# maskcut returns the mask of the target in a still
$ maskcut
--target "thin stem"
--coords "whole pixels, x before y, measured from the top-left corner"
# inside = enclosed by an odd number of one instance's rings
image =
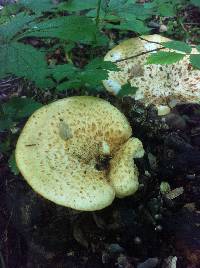
[[[98,0],[97,8],[96,21],[96,26],[98,27],[99,26],[100,16],[101,0]]]
[[[116,63],[128,60],[134,58],[147,54],[153,52],[158,51],[166,48],[162,47],[160,48],[154,49],[150,51],[146,51],[132,56],[122,59],[115,61],[115,63]]]

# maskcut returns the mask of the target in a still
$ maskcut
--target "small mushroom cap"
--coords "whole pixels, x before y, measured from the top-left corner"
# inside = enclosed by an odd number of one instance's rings
[[[109,150],[111,157],[115,154],[124,143],[129,139],[132,134],[132,130],[125,116],[116,108],[106,101],[99,98],[83,96],[72,97],[56,101],[39,109],[29,118],[18,140],[16,148],[16,161],[19,168],[26,181],[30,184],[33,189],[44,197],[58,204],[78,210],[92,211],[101,209],[111,204],[115,196],[115,191],[108,179],[106,170],[97,170],[96,166],[98,157],[102,154],[102,144],[104,145],[106,153]]]
[[[128,81],[133,86],[138,88],[134,97],[136,100],[140,100],[146,104],[154,104],[157,106],[163,105],[168,105],[169,102],[176,99],[180,102],[199,102],[200,96],[200,71],[192,68],[189,60],[189,56],[185,56],[183,60],[169,65],[149,64],[145,64],[149,53],[148,53],[141,55],[140,54],[145,52],[152,51],[151,53],[156,53],[153,50],[157,49],[161,47],[158,43],[166,42],[170,41],[170,39],[157,35],[148,35],[141,38],[132,38],[122,42],[106,54],[105,59],[111,61],[115,62],[121,71],[118,72],[110,71],[108,80],[102,81],[107,90],[116,94],[120,91],[122,85],[126,84]],[[193,49],[192,53],[199,54],[198,50]],[[131,59],[120,61],[120,60],[132,57]],[[164,51],[171,51],[168,49],[164,49]]]
[[[109,178],[112,185],[115,190],[116,196],[120,198],[121,198],[134,194],[138,189],[139,184],[138,181],[138,170],[133,160],[135,158],[139,158],[143,157],[144,153],[144,150],[142,144],[140,140],[136,138],[130,138],[125,144],[121,146],[120,150],[116,153],[111,161],[110,165],[110,169]]]

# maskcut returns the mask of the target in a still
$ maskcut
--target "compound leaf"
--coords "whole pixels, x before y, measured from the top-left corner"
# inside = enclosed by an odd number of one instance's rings
[[[7,42],[13,38],[17,33],[27,27],[27,24],[34,20],[37,17],[35,16],[31,16],[26,14],[22,12],[18,14],[13,17],[8,21],[0,26],[0,42]]]
[[[46,78],[48,74],[48,67],[46,62],[44,53],[36,49],[31,46],[16,42],[12,42],[12,43],[8,45],[4,45],[0,46],[0,78],[3,78],[9,74],[13,74],[17,76],[26,78],[35,82],[37,86],[42,87],[46,87],[51,86],[51,81]]]

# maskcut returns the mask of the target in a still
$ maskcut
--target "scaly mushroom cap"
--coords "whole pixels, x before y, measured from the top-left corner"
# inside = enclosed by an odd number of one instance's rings
[[[119,60],[140,54],[145,52],[154,50],[162,46],[151,42],[158,42],[158,43],[171,41],[170,39],[157,35],[150,35],[139,38],[132,38],[124,41],[106,54],[105,60],[114,62],[118,61],[117,66],[122,70],[118,72],[109,71],[109,80],[102,81],[107,90],[116,94],[118,93],[122,86],[128,82],[133,86],[138,88],[134,98],[142,101],[147,105],[153,103],[158,107],[161,106],[162,108],[170,102],[174,100],[178,102],[199,102],[200,96],[200,71],[191,68],[188,56],[184,57],[184,59],[174,64],[169,65],[149,64],[145,64],[149,53],[142,55],[120,62]],[[193,49],[193,53],[199,54],[197,50]],[[169,49],[165,49],[164,51],[169,51]]]
[[[58,204],[79,210],[92,211],[101,209],[111,204],[115,196],[115,190],[109,182],[108,174],[108,170],[97,170],[98,159],[104,155],[109,155],[112,157],[129,138],[132,134],[131,128],[125,116],[116,108],[106,101],[99,98],[82,96],[63,99],[43,107],[35,112],[30,118],[26,124],[18,140],[16,150],[16,162],[23,176],[33,189],[44,197]],[[130,163],[133,165],[132,158]],[[133,180],[138,179],[134,177]]]

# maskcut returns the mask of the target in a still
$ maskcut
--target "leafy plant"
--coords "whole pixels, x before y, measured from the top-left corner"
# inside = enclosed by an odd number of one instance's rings
[[[191,65],[195,68],[196,68],[200,69],[200,55],[196,53],[192,53],[192,47],[195,47],[190,45],[189,45],[184,42],[178,41],[168,41],[170,42],[165,42],[160,44],[164,47],[162,48],[167,48],[171,50],[169,52],[163,51],[159,51],[150,55],[147,60],[147,63],[152,64],[172,64],[182,59],[187,55],[189,55]],[[200,46],[196,46],[197,51],[199,47]]]
[[[83,69],[80,69],[75,67],[71,64],[59,65],[55,66],[53,73],[53,76],[59,84],[58,85],[56,89],[60,91],[75,87],[86,87],[89,89],[96,87],[97,90],[101,84],[102,80],[106,79],[107,77],[107,71],[109,70],[116,71],[117,69],[116,65],[111,62],[105,62],[103,59],[99,58],[95,58],[95,59],[90,61]]]
[[[12,98],[8,101],[5,103],[0,104],[0,131],[9,130],[16,126],[17,123],[22,119],[31,115],[34,111],[42,106],[41,104],[29,98],[21,98],[15,97],[17,98]]]
[[[39,103],[30,98],[20,98],[16,97],[11,99],[5,103],[0,104],[0,133],[8,132],[7,133],[5,141],[1,141],[0,148],[0,152],[8,156],[10,155],[8,163],[10,168],[13,173],[17,175],[19,171],[18,170],[15,161],[14,151],[10,154],[12,150],[12,145],[14,138],[15,135],[18,131],[18,125],[21,120],[31,115],[34,111],[42,106],[43,105]]]
[[[75,87],[94,87],[101,83],[101,78],[105,79],[111,65],[106,67],[98,67],[98,76],[96,75],[97,69],[89,70],[90,63],[82,69],[74,66],[73,62],[70,58],[70,52],[76,45],[83,44],[88,45],[91,52],[96,47],[103,46],[107,47],[109,40],[102,31],[116,29],[122,32],[130,31],[139,34],[147,33],[151,30],[147,25],[148,21],[154,16],[175,16],[181,6],[188,5],[188,1],[178,0],[154,0],[148,3],[140,4],[132,0],[92,0],[88,1],[72,0],[55,5],[51,0],[40,1],[24,0],[19,0],[7,14],[8,18],[0,25],[0,79],[11,74],[31,80],[40,88],[56,88],[60,90]],[[65,66],[57,66],[47,60],[51,46],[56,43],[66,56]],[[167,61],[167,54],[160,52],[156,55],[152,55],[148,62],[160,63],[165,64],[174,62],[182,57],[175,52],[169,54],[170,58]],[[168,45],[169,49],[183,51],[190,54],[190,46],[176,41]],[[39,38],[43,43],[42,48],[35,47],[25,40],[33,40]],[[63,70],[67,69],[66,75],[60,80],[55,79],[56,74],[60,68]],[[198,57],[191,55],[191,62],[197,69],[199,65]],[[60,12],[68,12],[67,16],[58,15]],[[93,74],[96,79],[90,79]],[[167,43],[162,45],[167,47]],[[19,12],[15,15],[16,10]]]
[[[19,13],[19,14],[11,18],[9,22],[0,25],[0,78],[3,78],[10,74],[13,74],[19,77],[23,77],[35,81],[36,85],[40,87],[47,84],[48,85],[50,81],[46,79],[47,73],[47,63],[45,59],[45,53],[36,49],[32,46],[17,41],[18,33],[26,29],[37,17],[33,15],[28,15],[24,13]]]

